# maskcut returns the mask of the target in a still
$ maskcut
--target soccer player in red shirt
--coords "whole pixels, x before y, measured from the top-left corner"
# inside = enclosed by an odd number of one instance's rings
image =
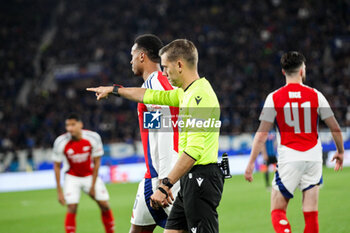
[[[101,138],[96,132],[83,130],[83,124],[80,118],[77,114],[72,114],[67,117],[65,122],[67,133],[60,136],[54,141],[53,154],[54,168],[56,180],[58,197],[58,201],[63,205],[67,204],[67,211],[65,221],[65,229],[66,233],[76,233],[76,225],[75,218],[80,197],[81,190],[90,195],[97,203],[101,210],[102,220],[106,233],[114,233],[114,218],[108,202],[109,198],[108,192],[103,182],[98,176],[98,172],[100,165],[100,158],[104,153]],[[64,183],[63,192],[60,183],[60,168],[63,161],[68,161],[69,168],[64,177]],[[94,167],[91,166],[93,159]]]
[[[271,215],[273,227],[277,233],[287,233],[291,232],[291,227],[286,215],[286,211],[288,203],[297,187],[303,192],[303,201],[302,203],[305,221],[305,226],[304,233],[315,233],[319,232],[318,220],[318,208],[319,186],[322,182],[322,146],[318,134],[318,118],[322,119],[330,129],[336,145],[337,151],[333,158],[336,162],[335,167],[335,171],[342,170],[344,149],[341,130],[325,97],[317,90],[302,84],[306,77],[305,57],[300,52],[288,52],[282,56],[281,60],[282,72],[286,78],[286,85],[268,95],[261,114],[259,118],[261,122],[256,134],[254,140],[249,162],[245,172],[245,179],[252,183],[253,177],[254,163],[266,140],[269,132],[275,121],[278,131],[277,137],[278,143],[278,161],[277,170],[274,177],[271,195]]]

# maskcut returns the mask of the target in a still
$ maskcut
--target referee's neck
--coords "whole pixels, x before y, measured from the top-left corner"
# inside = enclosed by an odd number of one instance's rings
[[[181,87],[184,90],[186,90],[189,86],[190,85],[195,81],[199,79],[200,79],[199,75],[197,71],[191,71],[193,72],[188,72],[188,73],[183,75],[183,83]]]

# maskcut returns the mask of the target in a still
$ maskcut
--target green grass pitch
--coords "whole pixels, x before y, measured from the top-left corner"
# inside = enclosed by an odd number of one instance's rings
[[[220,233],[268,233],[273,231],[270,221],[269,206],[270,193],[265,189],[262,173],[256,173],[252,184],[247,183],[242,176],[235,176],[225,183],[223,198],[219,208]],[[56,199],[56,190],[50,190],[33,191],[8,193],[0,193],[0,233],[64,233],[63,224],[66,208],[59,205]],[[337,173],[330,169],[324,169],[324,184],[320,193],[319,211],[320,233],[350,233],[350,168],[345,168],[342,172]],[[115,216],[116,232],[121,233],[127,233],[130,225],[129,221],[138,184],[109,184],[108,188],[111,196],[111,205]],[[86,195],[82,195],[77,217],[77,233],[104,233],[98,208],[94,202]],[[297,190],[294,197],[291,201],[287,214],[292,226],[292,231],[298,233],[303,232],[304,222],[301,207],[301,192]],[[161,228],[157,229],[157,233],[162,232]]]

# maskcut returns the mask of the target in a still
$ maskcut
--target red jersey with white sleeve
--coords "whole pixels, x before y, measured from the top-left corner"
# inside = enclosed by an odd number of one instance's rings
[[[281,163],[292,161],[322,161],[322,147],[318,135],[318,121],[320,117],[323,120],[334,115],[324,95],[315,89],[302,84],[291,83],[269,94],[266,100],[261,114],[259,119],[273,123],[274,121],[278,130],[277,138],[278,144],[278,153],[279,157],[278,162]]]
[[[152,178],[157,177],[161,179],[165,178],[169,173],[177,161],[178,155],[178,128],[173,126],[166,130],[148,129],[144,128],[144,112],[155,112],[159,111],[163,116],[171,116],[173,122],[176,122],[179,111],[178,107],[173,107],[156,105],[139,103],[138,106],[138,112],[139,124],[145,159],[147,170],[144,178]],[[169,82],[166,76],[165,77],[160,70],[152,73],[144,83],[141,88],[145,88],[159,90],[170,90],[175,89]]]
[[[95,132],[87,130],[82,130],[82,138],[79,140],[72,140],[71,134],[67,133],[60,136],[55,140],[53,150],[53,161],[57,162],[61,162],[65,160],[68,162],[69,168],[67,172],[68,174],[79,177],[84,177],[92,175],[93,170],[91,157],[98,157],[104,154],[103,146],[101,138],[99,134]]]

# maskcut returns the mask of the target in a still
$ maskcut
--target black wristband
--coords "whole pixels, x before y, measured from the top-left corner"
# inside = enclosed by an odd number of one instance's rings
[[[166,198],[168,198],[168,194],[165,189],[161,188],[163,187],[158,187],[158,191],[159,190],[164,194],[166,195]]]

